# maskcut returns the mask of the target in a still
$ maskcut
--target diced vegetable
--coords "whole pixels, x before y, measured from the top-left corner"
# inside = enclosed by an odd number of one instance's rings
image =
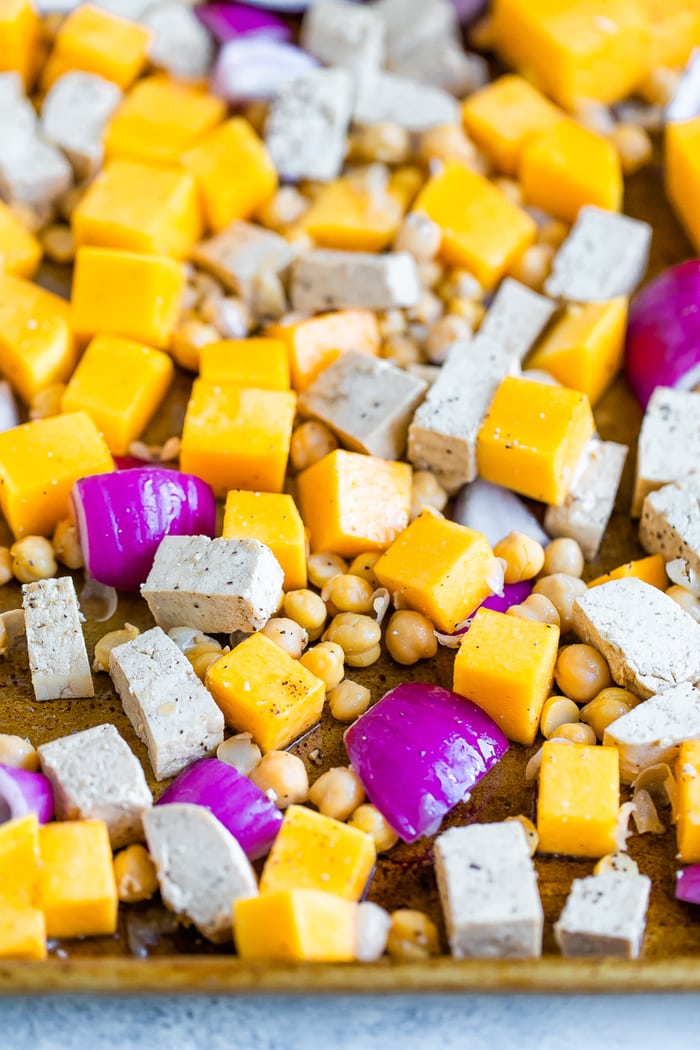
[[[292,38],[291,27],[274,15],[252,8],[248,5],[233,3],[205,3],[195,7],[195,13],[206,28],[222,43],[240,37],[255,34],[262,34],[273,39],[284,41]]]
[[[39,823],[45,823],[51,820],[54,814],[54,797],[50,782],[43,774],[20,768],[0,764],[0,823],[30,814],[36,814]]]
[[[696,904],[700,904],[700,864],[695,864],[687,867],[678,872],[675,890],[675,895],[676,899],[687,903]]]
[[[317,66],[317,61],[298,47],[259,34],[231,40],[221,48],[212,79],[212,91],[231,104],[239,104],[260,99],[267,100],[275,98],[287,82]]]
[[[452,509],[451,516],[453,520],[483,533],[489,541],[494,546],[512,531],[519,531],[545,545],[550,541],[548,536],[533,513],[522,499],[509,489],[479,479],[471,484],[464,486],[456,496]]]

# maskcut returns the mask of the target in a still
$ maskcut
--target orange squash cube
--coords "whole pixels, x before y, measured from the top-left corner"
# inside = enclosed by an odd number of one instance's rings
[[[537,735],[542,708],[551,690],[559,642],[559,629],[554,625],[527,620],[483,608],[478,610],[469,629],[464,636],[455,660],[453,689],[485,710],[509,739],[527,746],[531,746]]]
[[[485,288],[491,289],[508,271],[536,239],[535,221],[522,209],[508,199],[505,194],[486,178],[472,171],[459,161],[450,161],[441,171],[430,178],[414,203],[414,210],[424,212],[443,230],[440,256],[447,264],[465,268],[472,272]]]
[[[664,179],[667,196],[696,250],[700,252],[700,116],[683,122],[671,122],[666,125],[665,134]]]
[[[45,916],[41,910],[28,904],[8,903],[0,894],[0,959],[25,960],[44,960],[47,956],[47,937]]]
[[[42,73],[41,84],[43,91],[47,91],[63,73],[77,70],[96,74],[126,90],[136,79],[145,65],[151,34],[145,27],[88,4],[82,4],[70,12],[59,28],[52,51]]]
[[[39,826],[35,813],[22,817],[13,819],[0,824],[0,905],[33,906],[37,904],[39,888]]]
[[[233,221],[248,218],[272,197],[278,185],[277,174],[263,143],[247,121],[239,117],[234,117],[213,130],[196,145],[182,155],[181,163],[196,179],[207,225],[215,232],[221,231]]]
[[[654,70],[660,67],[680,69],[686,65],[694,48],[700,45],[700,9],[695,0],[640,0],[640,7],[647,19],[651,30],[651,42],[650,69]]]
[[[678,856],[682,863],[695,864],[700,862],[700,740],[681,742],[676,769],[676,777],[678,785],[678,796],[675,807]]]
[[[10,381],[24,401],[28,403],[42,390],[49,386],[66,380],[73,369],[77,356],[77,350],[71,329],[69,304],[64,300],[27,280],[7,274],[0,274],[0,360],[2,373]]]
[[[310,531],[311,550],[330,551],[351,557],[369,550],[384,550],[408,525],[411,496],[412,468],[407,464],[337,449],[301,473],[297,478],[299,506],[304,523]]]
[[[594,587],[613,580],[631,577],[635,577],[664,591],[669,585],[669,579],[666,572],[666,560],[662,554],[654,554],[644,558],[628,562],[612,570],[608,573],[598,577],[588,583],[589,588]]]
[[[61,401],[61,411],[66,412],[85,411],[100,430],[111,452],[115,455],[126,455],[132,442],[139,437],[161,402],[173,378],[174,368],[171,358],[165,353],[132,341],[112,336],[97,336],[91,341],[68,384]]]
[[[110,161],[91,184],[73,212],[71,222],[76,245],[91,245],[144,253],[162,254],[183,258],[202,233],[202,224],[196,183],[190,175],[123,159]]]
[[[0,274],[9,274],[19,277],[32,278],[42,258],[43,249],[40,242],[22,223],[8,206],[0,200]]]
[[[619,803],[619,752],[615,747],[574,745],[551,740],[543,743],[537,812],[537,828],[539,836],[539,850],[544,853],[558,853],[572,856],[598,858],[616,850]]]
[[[226,496],[222,536],[226,538],[249,538],[256,539],[271,549],[284,571],[284,590],[305,588],[307,584],[306,553],[306,537],[303,523],[293,498],[287,494],[256,492],[241,490],[232,490]]]
[[[36,73],[37,49],[40,32],[40,22],[35,8],[31,0],[0,0],[0,72],[18,71],[24,81],[25,87],[29,87]]]
[[[281,492],[283,487],[295,412],[296,398],[292,392],[239,387],[232,384],[218,384],[196,379],[185,417],[180,458],[181,470],[199,475],[210,484],[219,498],[223,498],[229,489],[244,488],[269,492]]]
[[[358,309],[327,313],[289,325],[275,325],[270,328],[269,334],[283,341],[288,348],[293,389],[301,393],[342,353],[348,350],[358,350],[375,356],[379,354],[381,340],[376,315],[373,311]]]
[[[566,388],[510,376],[504,379],[497,390],[477,437],[477,468],[482,478],[534,499],[559,506],[565,498],[576,467],[586,445],[594,433],[595,425],[587,396]]]
[[[359,185],[356,179],[347,177],[337,179],[324,186],[302,219],[300,224],[318,246],[343,250],[378,252],[388,248],[396,236],[404,211],[404,204],[399,195],[391,192],[390,186],[382,193],[373,192]]]
[[[239,957],[243,959],[285,961],[289,962],[310,961],[340,962],[353,960],[355,956],[355,904],[333,894],[311,889],[293,889],[266,893],[254,898],[234,900],[233,913],[234,936]]]
[[[304,889],[319,890],[352,901],[360,900],[374,867],[376,856],[373,840],[364,832],[300,805],[291,805],[286,809],[284,820],[262,872],[259,887],[261,895],[280,891]]]
[[[40,898],[49,937],[78,937],[114,933],[116,929],[118,902],[109,836],[106,824],[99,820],[81,820],[44,824],[39,831],[39,845],[41,858],[40,879]]]
[[[572,120],[563,120],[524,146],[520,162],[519,177],[526,202],[568,222],[574,223],[581,207],[585,205],[595,205],[606,210],[619,211],[622,205],[623,183],[619,153],[612,143],[602,136]]]
[[[280,339],[257,337],[242,339],[221,340],[203,346],[199,353],[199,370],[201,379],[214,383],[230,383],[238,386],[275,390],[290,390],[289,356],[285,345]]]
[[[85,412],[65,414],[27,423],[0,434],[0,508],[9,526],[17,538],[26,535],[51,535],[58,521],[68,517],[70,493],[75,481],[84,476],[113,471],[114,465],[108,447],[92,421]]]
[[[206,686],[223,712],[227,725],[239,731],[249,732],[257,744],[265,751],[284,749],[319,721],[325,698],[325,683],[266,636],[257,631],[210,666],[206,676]]]

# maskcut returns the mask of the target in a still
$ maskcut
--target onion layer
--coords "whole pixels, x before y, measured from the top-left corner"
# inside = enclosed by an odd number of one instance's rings
[[[309,71],[319,65],[313,57],[296,46],[259,34],[229,41],[221,48],[212,79],[212,92],[233,105],[244,104],[255,100],[273,100],[288,81]]]
[[[259,10],[251,6],[237,3],[207,3],[196,6],[194,10],[198,18],[219,42],[224,43],[232,39],[253,34],[262,34],[281,41],[292,39],[292,29],[282,20],[266,11]]]
[[[47,777],[40,773],[0,764],[0,823],[35,813],[40,824],[51,820],[54,814],[54,799],[52,787]]]
[[[700,864],[696,864],[685,868],[677,873],[677,880],[675,890],[675,898],[686,903],[696,904],[700,904]]]

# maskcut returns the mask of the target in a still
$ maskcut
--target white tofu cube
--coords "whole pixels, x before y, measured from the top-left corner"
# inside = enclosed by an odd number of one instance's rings
[[[685,558],[694,572],[700,573],[700,479],[690,478],[686,481],[668,485],[649,493],[644,500],[640,521],[639,536],[642,545],[649,554],[660,553],[668,561],[678,558]]]
[[[250,632],[261,629],[278,608],[283,584],[284,572],[270,549],[255,539],[211,539],[205,536],[166,536],[160,543],[151,569],[141,591],[157,624],[166,631],[178,626],[186,626],[210,633],[229,633],[240,630]]]
[[[327,0],[308,7],[302,23],[301,40],[302,47],[325,65],[345,67],[351,69],[378,68],[383,64],[385,44],[385,26],[382,18],[374,7],[361,7],[343,0]]]
[[[432,45],[445,39],[458,39],[460,34],[455,5],[448,0],[379,0],[373,6],[374,11],[382,18],[385,26],[390,64],[420,49],[425,45]]]
[[[38,748],[42,771],[51,782],[54,792],[57,820],[103,820],[107,825],[113,850],[143,840],[142,815],[153,803],[141,764],[113,724],[103,724],[53,741]]]
[[[23,585],[22,594],[30,670],[36,701],[71,698],[94,697],[94,687],[81,622],[81,614],[72,578],[66,577],[46,579]]]
[[[214,275],[224,286],[241,295],[249,296],[252,283],[263,274],[282,275],[294,258],[294,249],[287,240],[279,235],[254,224],[242,221],[235,221],[222,232],[195,246],[191,253],[192,261]]]
[[[659,386],[649,400],[638,440],[636,476],[631,516],[639,517],[644,501],[648,493],[671,482],[683,481],[691,474],[700,471],[700,393],[680,391]]]
[[[682,741],[700,738],[700,690],[688,683],[684,683],[653,696],[610,724],[604,733],[604,745],[617,747],[619,753],[621,782],[631,783],[644,768],[659,763],[673,764]]]
[[[458,40],[446,37],[424,40],[414,49],[404,55],[397,56],[388,62],[390,70],[402,78],[433,86],[449,93],[457,98],[462,99],[487,84],[490,78],[488,61],[480,55],[465,51]]]
[[[73,185],[73,174],[71,166],[60,150],[37,136],[23,138],[8,152],[0,145],[0,194],[8,200],[20,202],[40,210],[50,208]]]
[[[304,314],[334,309],[361,308],[384,310],[415,305],[422,293],[417,268],[413,256],[406,252],[371,253],[317,249],[305,253],[292,267],[291,299],[293,310]]]
[[[637,959],[640,953],[644,932],[651,885],[651,880],[645,875],[620,872],[610,872],[602,874],[575,879],[563,910],[554,926],[555,938],[564,956],[612,956],[629,959]]]
[[[579,543],[586,559],[591,560],[596,557],[614,507],[615,500],[628,450],[626,445],[593,439],[586,447],[563,504],[547,508],[544,521],[546,531],[553,537],[571,537]]]
[[[455,98],[439,88],[380,70],[367,70],[358,76],[357,89],[352,116],[353,122],[359,125],[368,125],[385,122],[395,123],[411,132],[420,132],[442,124],[456,124],[460,122],[459,106]]]
[[[154,66],[163,70],[173,77],[189,80],[205,79],[209,74],[215,55],[214,43],[209,33],[188,5],[177,2],[167,2],[148,7],[139,20],[152,34],[148,49],[148,57]]]
[[[315,70],[294,79],[285,84],[276,100],[272,103],[265,127],[265,141],[270,156],[282,179],[290,181],[298,181],[303,179],[328,180],[335,178],[341,170],[346,150],[346,135],[352,108],[353,83],[351,75],[347,70],[336,68]]]
[[[550,320],[556,309],[554,302],[546,297],[539,294],[512,278],[504,278],[479,328],[479,338],[487,339],[500,346],[506,353],[513,354],[519,362],[523,361]]]
[[[62,150],[72,164],[78,179],[89,179],[101,168],[104,152],[102,141],[103,135],[111,116],[122,98],[122,93],[118,86],[95,74],[78,71],[72,71],[63,75],[53,84],[44,101],[41,114],[42,131],[46,139]]]

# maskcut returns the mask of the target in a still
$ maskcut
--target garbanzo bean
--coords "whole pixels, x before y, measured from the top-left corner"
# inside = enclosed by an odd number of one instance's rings
[[[405,666],[409,666],[423,659],[435,656],[438,645],[432,622],[421,613],[410,610],[399,610],[392,615],[386,631],[385,642],[388,652],[395,661]]]
[[[561,726],[567,724],[576,724],[579,720],[579,709],[573,700],[563,696],[554,695],[548,698],[543,706],[540,722],[540,730],[545,739],[550,739]]]
[[[398,909],[392,913],[390,930],[387,945],[387,952],[392,958],[407,960],[419,960],[440,954],[440,943],[437,927],[425,913],[412,909]]]
[[[3,586],[13,579],[12,560],[10,549],[6,547],[0,547],[0,586]]]
[[[362,577],[347,573],[334,576],[323,589],[322,598],[339,612],[348,612],[362,614],[371,613],[374,588],[371,583]]]
[[[381,647],[379,643],[359,653],[347,653],[345,657],[345,662],[348,667],[357,668],[364,668],[372,665],[381,657]]]
[[[557,610],[551,601],[543,594],[531,593],[522,603],[511,606],[506,610],[507,614],[534,621],[552,624],[559,627],[561,622]]]
[[[316,646],[307,650],[300,658],[300,662],[313,674],[324,682],[327,690],[333,689],[342,680],[344,673],[344,651],[340,645],[331,641],[323,641]]]
[[[563,739],[573,744],[584,745],[594,745],[596,742],[596,736],[591,727],[583,723],[566,723],[558,727],[550,738],[552,740],[558,740]]]
[[[49,540],[41,536],[25,536],[14,543],[10,549],[10,554],[12,561],[12,570],[15,577],[20,583],[29,583],[53,577],[57,574],[58,567],[53,548]]]
[[[323,815],[342,821],[346,821],[364,800],[365,796],[364,790],[354,770],[349,767],[340,766],[329,769],[318,778],[311,787],[309,793],[309,799]]]
[[[322,589],[333,577],[347,572],[347,563],[343,558],[331,552],[317,552],[310,555],[307,562],[307,569],[309,580],[314,586]]]
[[[262,758],[249,775],[249,779],[274,802],[279,809],[286,809],[289,805],[303,803],[308,797],[309,791],[308,776],[304,762],[297,756],[287,751],[269,751]]]
[[[560,650],[555,669],[555,678],[559,687],[565,695],[580,703],[590,701],[599,693],[610,685],[612,681],[609,668],[603,656],[593,646],[582,644],[573,644]]]
[[[541,577],[534,585],[533,590],[534,594],[541,594],[548,598],[556,609],[560,619],[560,625],[562,636],[572,629],[572,619],[573,603],[577,597],[587,592],[587,586],[582,580],[564,573],[558,573]]]
[[[251,733],[240,733],[226,739],[218,746],[216,754],[217,759],[237,769],[242,775],[247,776],[255,769],[262,759],[261,749],[252,740]]]
[[[336,720],[342,722],[353,722],[363,714],[369,707],[371,696],[369,689],[345,677],[337,686],[329,690],[327,696],[331,713]]]
[[[505,582],[509,584],[533,579],[542,569],[546,557],[542,545],[522,532],[513,531],[494,546],[494,554],[506,562]]]
[[[323,636],[324,641],[335,643],[340,646],[345,655],[365,653],[380,643],[381,636],[381,629],[374,619],[369,616],[361,614],[348,612],[337,614],[332,620]]]
[[[584,559],[582,551],[576,540],[566,537],[560,537],[551,541],[544,550],[544,562],[542,570],[544,576],[562,573],[573,577],[580,578],[584,567]]]
[[[325,604],[319,595],[308,589],[300,589],[287,592],[284,596],[282,610],[286,617],[296,622],[307,634],[310,641],[315,641],[322,633],[327,617],[327,612]]]
[[[604,689],[580,710],[580,720],[592,728],[598,740],[602,741],[606,729],[615,721],[633,709],[640,701],[638,697],[624,689],[613,687]]]
[[[52,539],[52,543],[56,559],[62,564],[71,569],[76,570],[84,566],[84,559],[75,522],[70,519],[63,519],[57,523]]]
[[[440,511],[444,510],[449,497],[447,493],[433,473],[426,470],[414,471],[413,477],[410,516],[412,521],[419,515],[426,505]]]
[[[377,853],[385,852],[392,848],[398,841],[399,837],[387,822],[381,813],[370,803],[362,803],[353,813],[348,822],[349,825],[358,829],[369,835],[373,839]]]
[[[298,659],[308,644],[308,634],[300,625],[291,618],[281,617],[273,617],[266,623],[261,632],[273,641],[294,659]]]
[[[338,441],[326,425],[319,421],[309,420],[299,425],[292,434],[290,449],[290,461],[295,470],[301,471],[311,466],[338,447]]]
[[[37,752],[28,739],[13,734],[0,734],[0,765],[34,771],[39,770],[39,760]]]
[[[145,847],[140,844],[133,844],[117,853],[114,858],[114,871],[118,897],[121,902],[128,903],[133,903],[147,900],[153,897],[158,888],[158,881],[155,866]]]
[[[374,572],[374,566],[383,553],[379,551],[368,551],[355,557],[349,567],[349,573],[356,576],[360,576],[366,580],[376,589],[379,585],[378,581]]]

